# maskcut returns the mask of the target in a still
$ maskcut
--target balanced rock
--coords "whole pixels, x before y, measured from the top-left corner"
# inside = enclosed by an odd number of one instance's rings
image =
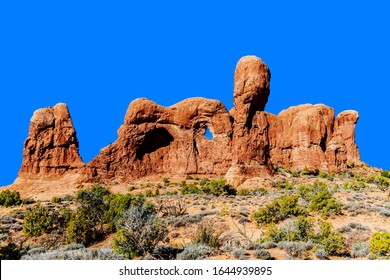
[[[269,142],[267,113],[263,112],[270,93],[270,79],[271,75],[269,69],[260,58],[253,56],[245,56],[238,61],[234,76],[234,94],[233,99],[234,107],[230,112],[234,120],[233,128],[232,147],[232,164],[228,171],[227,178],[234,184],[239,184],[247,178],[251,177],[264,173],[269,173],[271,170],[269,159]]]

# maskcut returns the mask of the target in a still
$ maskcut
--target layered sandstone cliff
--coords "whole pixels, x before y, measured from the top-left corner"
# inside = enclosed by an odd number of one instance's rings
[[[35,111],[30,121],[29,132],[28,137],[25,141],[24,145],[22,166],[19,173],[19,178],[33,174],[52,175],[62,175],[70,171],[80,170],[84,165],[78,151],[79,145],[70,115],[66,104],[60,103],[51,108],[45,108]]]
[[[225,176],[233,183],[238,184],[249,178],[272,173],[274,164],[294,170],[306,168],[310,170],[324,170],[335,172],[345,170],[350,162],[359,163],[359,153],[355,140],[355,128],[358,118],[358,113],[350,110],[340,113],[335,120],[333,108],[323,105],[303,105],[291,107],[275,115],[264,111],[270,92],[270,71],[262,60],[254,56],[247,56],[240,59],[235,70],[234,81],[234,107],[229,112],[220,101],[201,98],[190,98],[169,107],[163,107],[145,98],[134,100],[128,107],[123,125],[118,129],[118,139],[112,144],[102,149],[99,155],[87,164],[83,163],[78,152],[78,141],[66,104],[58,104],[52,108],[41,109],[35,112],[31,120],[29,135],[25,142],[22,167],[18,176],[28,178],[31,173],[42,177],[78,173],[86,182],[97,178],[118,181],[158,174],[166,176],[173,175],[199,174]],[[212,141],[204,136],[207,128],[213,135]]]

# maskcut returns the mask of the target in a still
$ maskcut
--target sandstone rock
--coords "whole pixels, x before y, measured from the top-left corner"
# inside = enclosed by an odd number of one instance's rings
[[[271,171],[269,159],[269,148],[268,127],[267,114],[263,112],[270,92],[270,72],[268,68],[261,59],[254,56],[245,56],[238,61],[234,76],[234,94],[233,99],[234,103],[234,107],[230,112],[234,119],[232,146],[232,164],[226,176],[230,183],[235,184],[239,184],[248,178],[263,173],[268,173]]]
[[[130,177],[136,178],[154,174],[207,174],[224,175],[231,164],[231,143],[232,125],[229,113],[221,102],[202,98],[191,98],[169,107],[163,107],[147,99],[137,99],[129,105],[123,124],[118,131],[118,140],[111,145],[101,150],[100,154],[87,165],[85,172],[91,177],[124,179]],[[213,135],[212,142],[204,136],[207,127]]]
[[[46,108],[35,111],[31,119],[28,137],[24,144],[23,159],[22,166],[19,173],[19,178],[30,174],[53,175],[61,175],[68,171],[78,169],[84,165],[79,155],[78,150],[79,145],[70,115],[66,104],[60,103],[51,108]]]
[[[263,111],[267,102],[270,91],[270,81],[271,75],[269,70],[265,63],[259,58],[255,56],[243,56],[238,62],[235,70],[234,79],[234,95],[233,100],[235,109],[240,112],[237,118],[242,117],[248,117],[248,114],[258,111]]]
[[[319,104],[320,105],[303,105],[291,107],[279,113],[279,114],[270,127],[270,151],[271,161],[275,164],[295,170],[301,170],[305,168],[312,170],[327,170],[327,162],[325,157],[326,147],[332,135],[334,116],[334,110],[327,106]]]
[[[326,153],[326,158],[328,162],[328,167],[329,171],[334,172],[338,172],[343,170],[347,168],[348,163],[360,163],[360,154],[357,146],[355,140],[355,129],[359,116],[357,112],[352,110],[348,110],[341,113],[336,117],[334,128],[334,132],[330,141],[327,146]]]
[[[224,176],[234,185],[238,185],[250,178],[261,176],[269,176],[273,174],[275,165],[296,170],[300,169],[338,171],[346,169],[350,163],[359,163],[359,153],[355,140],[355,130],[358,114],[354,111],[344,111],[334,119],[334,109],[321,104],[293,106],[275,115],[264,111],[270,92],[270,71],[262,60],[253,56],[242,57],[237,64],[234,77],[234,108],[228,112],[223,104],[216,100],[201,98],[190,98],[169,107],[163,107],[150,100],[143,98],[137,99],[130,103],[125,116],[123,125],[118,129],[118,139],[112,144],[102,149],[99,155],[85,166],[78,153],[78,142],[66,104],[58,104],[52,108],[41,109],[35,112],[31,120],[29,135],[25,143],[22,167],[18,177],[27,177],[33,173],[42,176],[59,175],[76,175],[88,181],[93,181],[98,178],[102,179],[120,181],[152,175],[170,176],[175,175],[198,174]],[[205,138],[206,129],[210,130],[213,136],[212,140]]]

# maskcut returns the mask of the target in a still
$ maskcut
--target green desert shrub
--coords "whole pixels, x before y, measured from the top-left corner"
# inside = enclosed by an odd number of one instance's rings
[[[127,210],[134,206],[139,206],[143,205],[149,209],[149,211],[153,211],[154,207],[151,203],[147,203],[144,197],[140,195],[124,194],[111,194],[108,198],[108,208],[105,213],[104,218],[105,222],[108,223],[108,227],[109,231],[115,231],[117,221],[122,217],[122,213]]]
[[[252,190],[245,188],[241,189],[240,189],[238,193],[239,196],[250,196],[248,195],[252,194]]]
[[[170,181],[169,178],[165,177],[163,177],[162,180],[165,186],[166,184],[166,186],[169,185]]]
[[[301,171],[301,175],[306,176],[318,176],[319,174],[319,170],[317,169],[310,169],[310,170],[306,167]]]
[[[96,216],[97,219],[101,219],[102,213],[109,208],[108,207],[109,196],[111,193],[108,189],[99,185],[94,185],[89,189],[77,191],[76,195],[75,200],[79,207],[84,209],[92,215],[90,216]]]
[[[90,223],[86,217],[85,211],[78,209],[71,213],[67,226],[66,233],[67,231],[67,236],[66,240],[68,244],[76,243],[80,243],[88,245],[93,242],[96,238],[95,234],[93,230],[94,225]]]
[[[298,196],[291,195],[291,196],[282,195],[274,201],[268,204],[264,207],[259,209],[252,214],[252,218],[258,225],[263,224],[267,224],[276,223],[287,218],[291,216],[300,216],[305,214],[304,209],[298,205]]]
[[[119,254],[123,254],[126,258],[130,259],[141,256],[152,255],[160,241],[164,241],[168,233],[167,227],[158,217],[155,212],[151,212],[143,205],[136,205],[123,212],[122,218],[118,223],[118,231],[113,238],[112,244],[114,251]]]
[[[248,195],[262,196],[268,194],[268,192],[265,188],[259,187],[261,188],[250,189],[244,188],[239,190],[238,195],[241,196],[250,196]]]
[[[96,185],[89,189],[80,191],[76,193],[75,201],[78,203],[78,208],[70,214],[68,221],[67,234],[67,243],[80,243],[88,245],[103,239],[108,233],[117,231],[118,222],[124,212],[134,206],[138,206],[142,205],[148,211],[154,211],[154,206],[150,203],[146,203],[145,199],[142,195],[122,194],[112,194],[107,188]]]
[[[185,184],[181,184],[181,186],[180,191],[182,195],[195,194],[199,194],[203,192],[199,189],[199,187],[194,184],[189,184],[183,183]]]
[[[322,171],[320,171],[318,175],[320,178],[326,179],[330,181],[334,181],[334,177],[330,175],[326,172]]]
[[[342,204],[332,197],[331,193],[327,190],[323,190],[323,191],[317,193],[313,195],[311,202],[309,206],[309,210],[312,210],[317,211],[321,213],[327,217],[333,215],[340,215],[341,213],[342,208]]]
[[[22,202],[21,198],[20,200],[20,196],[19,192],[15,191],[14,191],[5,190],[0,193],[0,206],[11,207],[11,206],[20,205]]]
[[[345,182],[343,188],[347,190],[360,191],[358,190],[365,189],[369,188],[369,186],[365,183],[362,181],[354,181],[352,182]]]
[[[23,231],[25,235],[30,236],[39,236],[44,233],[48,233],[52,230],[53,226],[54,218],[53,214],[48,210],[41,206],[41,205],[38,201],[38,204],[29,210],[27,210],[25,214],[24,219]]]
[[[370,243],[369,248],[371,253],[374,258],[382,258],[389,259],[390,257],[390,233],[386,232],[375,232],[370,239]]]
[[[385,191],[389,188],[390,184],[390,179],[386,177],[384,177],[380,175],[374,174],[372,174],[366,179],[368,183],[371,183],[376,185],[380,190]]]
[[[265,232],[264,237],[261,241],[264,242],[272,242],[277,243],[282,241],[297,242],[308,242],[314,235],[313,226],[313,222],[311,219],[307,219],[302,216],[298,216],[295,220],[291,220],[291,222],[287,224],[288,220],[283,226],[275,227],[277,226],[272,226]]]
[[[325,217],[328,217],[332,215],[340,215],[342,208],[342,204],[335,199],[332,195],[327,184],[322,182],[317,181],[312,185],[300,185],[298,189],[298,195],[304,200],[308,203],[308,211],[316,211],[320,213]]]
[[[319,228],[317,233],[314,237],[315,243],[319,245],[328,255],[333,255],[340,254],[344,248],[344,239],[341,233],[333,229],[333,227],[331,223],[319,221]]]
[[[381,176],[383,177],[390,178],[390,171],[388,170],[384,170],[381,172]]]
[[[106,213],[109,209],[109,198],[111,194],[107,188],[98,185],[94,185],[91,189],[81,190],[76,193],[75,200],[78,205],[77,209],[71,214],[67,229],[67,243],[81,243],[88,245],[103,238],[105,234]]]
[[[206,194],[211,194],[216,196],[225,195],[236,195],[237,191],[233,186],[229,185],[225,179],[219,178],[221,179],[214,179],[210,180],[206,185],[201,186],[201,190]]]
[[[51,200],[52,203],[58,203],[62,201],[62,199],[58,197],[53,197]]]

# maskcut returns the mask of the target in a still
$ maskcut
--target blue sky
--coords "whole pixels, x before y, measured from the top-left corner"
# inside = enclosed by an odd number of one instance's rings
[[[249,54],[261,57],[272,71],[271,94],[265,110],[276,114],[289,106],[306,103],[323,103],[335,108],[337,113],[347,109],[356,109],[360,115],[356,136],[362,160],[374,166],[390,169],[390,151],[388,147],[390,90],[389,76],[390,54],[389,31],[390,27],[389,6],[385,1],[255,1],[236,1],[234,5],[225,1],[119,1],[3,1],[0,5],[0,99],[0,123],[1,127],[0,148],[0,185],[13,183],[21,164],[23,143],[28,133],[29,120],[36,109],[64,102],[68,104],[79,139],[81,156],[86,163],[99,153],[100,149],[117,139],[116,131],[122,123],[128,105],[134,98],[145,97],[167,106],[189,97],[201,96],[221,100],[229,110],[232,106],[233,76],[235,66],[240,57]]]

